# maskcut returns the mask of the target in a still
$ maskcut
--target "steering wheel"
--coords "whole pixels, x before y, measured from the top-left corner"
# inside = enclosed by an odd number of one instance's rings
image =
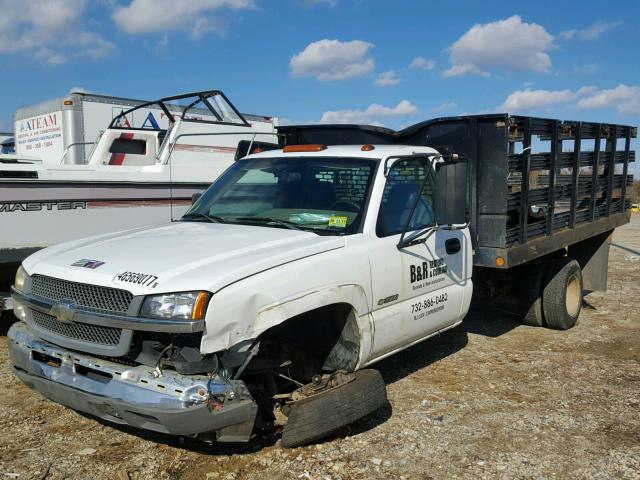
[[[330,206],[329,210],[338,210],[356,212],[360,212],[360,206],[355,202],[346,198],[340,198],[333,202]],[[345,206],[348,208],[336,208],[339,206]]]

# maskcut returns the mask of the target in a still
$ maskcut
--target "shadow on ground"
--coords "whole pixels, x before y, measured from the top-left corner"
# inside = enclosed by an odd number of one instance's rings
[[[378,363],[373,367],[380,371],[386,384],[391,384],[411,374],[461,350],[468,344],[468,333],[495,338],[508,332],[521,325],[515,321],[516,316],[507,310],[499,309],[492,305],[475,304],[461,325],[398,353]],[[102,420],[89,417],[104,425],[152,442],[160,443],[172,447],[196,452],[205,455],[228,455],[252,453],[274,446],[280,437],[278,432],[258,432],[250,442],[245,444],[239,443],[235,444],[207,443],[196,439],[170,436],[158,433],[140,430],[120,425],[115,425]],[[327,442],[342,437],[363,433],[384,424],[393,414],[391,405],[387,403],[384,407],[344,428],[323,441]]]

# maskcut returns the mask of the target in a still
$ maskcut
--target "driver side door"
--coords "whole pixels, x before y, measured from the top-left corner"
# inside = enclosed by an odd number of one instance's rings
[[[429,336],[458,322],[467,311],[471,293],[470,239],[467,230],[435,230],[420,236],[414,244],[398,248],[403,232],[406,228],[406,238],[435,225],[434,200],[435,182],[430,160],[424,157],[398,159],[389,169],[378,215],[376,233],[379,238],[370,255],[370,265],[372,277],[374,336],[372,358],[380,358]]]

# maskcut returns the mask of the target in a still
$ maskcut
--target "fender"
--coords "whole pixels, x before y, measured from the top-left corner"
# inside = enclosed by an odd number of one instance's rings
[[[247,340],[254,340],[270,328],[281,324],[291,318],[309,311],[330,305],[343,303],[351,306],[354,312],[354,317],[358,327],[360,346],[358,364],[363,363],[369,356],[371,350],[373,337],[373,322],[370,312],[369,301],[363,287],[355,284],[337,284],[302,292],[279,300],[267,299],[256,292],[244,297],[242,312],[237,311],[238,304],[235,304],[234,321],[228,315],[223,305],[216,305],[215,295],[209,308],[213,310],[213,317],[225,318],[224,327],[213,335],[204,335],[200,349],[205,354],[228,349],[239,343],[246,344]]]

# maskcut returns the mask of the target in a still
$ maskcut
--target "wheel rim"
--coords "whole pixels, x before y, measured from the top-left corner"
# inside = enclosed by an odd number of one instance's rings
[[[578,315],[581,305],[581,291],[580,282],[577,276],[573,275],[568,279],[566,290],[566,295],[565,300],[567,313],[571,316],[574,317]]]

